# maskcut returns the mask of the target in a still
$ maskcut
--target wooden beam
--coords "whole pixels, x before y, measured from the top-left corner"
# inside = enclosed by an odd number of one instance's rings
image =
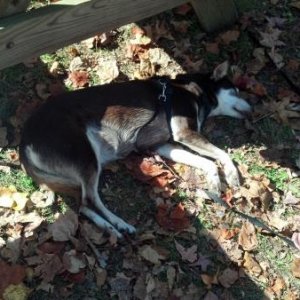
[[[30,0],[13,0],[15,1],[7,0],[0,0],[0,18],[3,17],[18,13],[26,10],[30,2]]]
[[[199,21],[205,31],[210,32],[221,29],[233,23],[237,18],[237,11],[233,0],[191,0],[194,9],[199,19]]]
[[[36,57],[46,52],[50,52],[69,44],[79,41],[95,34],[117,28],[117,27],[149,17],[180,5],[187,2],[186,0],[98,0],[65,0],[56,3],[57,4],[31,11],[23,14],[12,16],[8,18],[0,19],[0,69],[19,63],[30,57]]]

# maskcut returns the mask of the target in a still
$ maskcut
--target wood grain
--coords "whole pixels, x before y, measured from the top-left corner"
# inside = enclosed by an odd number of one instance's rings
[[[43,53],[52,51],[64,46],[81,40],[94,34],[104,32],[132,22],[138,21],[144,18],[149,17],[187,2],[184,0],[91,0],[63,0],[57,4],[19,15],[0,20],[0,69],[10,66],[23,61],[28,58],[37,56]]]
[[[233,23],[237,18],[237,11],[233,0],[192,0],[191,2],[202,26],[205,31],[210,32],[217,30],[224,29],[222,28],[227,27]]]

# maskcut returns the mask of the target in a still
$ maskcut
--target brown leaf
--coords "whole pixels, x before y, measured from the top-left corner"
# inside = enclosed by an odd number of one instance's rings
[[[96,283],[99,288],[101,288],[104,284],[107,278],[107,272],[106,270],[99,267],[96,267],[95,271],[94,272],[96,279]]]
[[[292,236],[292,242],[293,240],[295,247],[296,245],[296,248],[300,250],[300,233],[298,232],[294,232]]]
[[[277,277],[272,287],[271,288],[274,293],[280,298],[280,297],[282,293],[284,288],[285,290],[286,286],[284,279],[281,277]]]
[[[232,42],[237,41],[240,35],[240,32],[237,30],[231,30],[227,31],[220,36],[223,43],[226,43],[224,44],[228,45]]]
[[[38,249],[44,253],[51,254],[58,254],[64,249],[65,245],[65,243],[59,242],[46,242],[38,246]]]
[[[78,226],[78,216],[71,210],[69,210],[65,215],[61,214],[58,214],[58,217],[56,221],[48,226],[49,231],[52,235],[54,241],[67,241],[71,238],[70,237],[74,236],[77,230]]]
[[[297,278],[300,278],[300,258],[295,258],[292,264],[292,270],[291,268],[293,276]]]
[[[289,4],[289,5],[300,10],[300,1],[294,1]]]
[[[164,169],[161,165],[157,164],[153,158],[144,158],[140,156],[136,155],[129,155],[124,162],[124,163],[132,175],[137,179],[143,182],[145,182],[151,185],[159,187],[165,187],[176,179],[174,175],[168,169]]]
[[[273,48],[276,46],[283,46],[286,44],[279,40],[279,37],[282,31],[276,28],[272,28],[271,30],[270,28],[270,32],[258,32],[262,35],[261,36],[260,44],[266,47]]]
[[[241,229],[238,240],[238,244],[246,251],[250,251],[255,249],[257,247],[258,243],[256,235],[255,226],[254,228],[253,224],[247,221],[247,222],[244,223]]]
[[[73,274],[81,272],[79,271],[87,266],[86,265],[86,264],[82,257],[79,256],[76,252],[76,250],[72,249],[71,251],[65,252],[62,259],[64,268],[69,272]]]
[[[63,267],[62,263],[60,259],[57,255],[53,254],[44,254],[41,256],[42,262],[42,263],[37,266],[34,271],[36,275],[42,277],[43,281],[47,283],[52,281],[57,274],[61,273],[62,270],[63,272]]]
[[[184,247],[175,240],[175,245],[177,250],[180,254],[182,259],[191,263],[195,262],[197,259],[197,245],[194,245],[188,248],[186,248]]]
[[[87,72],[85,71],[74,71],[70,73],[69,74],[69,79],[70,79],[72,83],[75,88],[82,87],[86,86],[88,84],[89,76]]]
[[[203,282],[207,287],[209,289],[211,288],[212,284],[218,284],[218,282],[217,275],[213,275],[213,276],[206,274],[201,274],[200,276]]]
[[[158,264],[162,263],[159,261],[164,260],[168,257],[167,256],[161,253],[156,249],[149,245],[145,245],[138,249],[139,255],[140,255],[146,260],[154,264]]]
[[[253,78],[246,75],[240,75],[234,78],[234,83],[239,89],[243,90],[247,90],[252,93],[253,93],[258,96],[263,96],[267,95],[267,92],[265,87],[260,83]]]
[[[219,300],[219,297],[211,291],[208,291],[203,300]]]
[[[218,278],[219,282],[226,288],[228,288],[236,282],[239,276],[238,277],[238,272],[229,268],[228,268],[224,270]]]
[[[244,261],[243,265],[249,272],[258,277],[262,272],[262,270],[260,266],[257,261],[253,258],[252,257],[248,252],[245,252],[244,257]]]
[[[217,43],[205,43],[206,50],[207,52],[215,54],[219,54],[220,50],[219,48],[219,44]]]
[[[1,260],[0,261],[0,279],[1,277],[0,284],[0,297],[1,297],[5,289],[12,284],[16,285],[21,283],[25,278],[26,274],[25,267],[20,265],[10,265],[5,262]]]
[[[190,220],[182,204],[180,203],[176,206],[171,208],[167,205],[166,204],[162,204],[158,206],[158,210],[156,215],[156,219],[159,225],[163,228],[167,230],[176,231],[180,231],[185,229],[189,227],[190,225]]]

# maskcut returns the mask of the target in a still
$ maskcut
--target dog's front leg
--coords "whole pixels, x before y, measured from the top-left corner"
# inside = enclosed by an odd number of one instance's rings
[[[190,152],[177,145],[169,144],[165,144],[155,149],[158,154],[175,162],[182,163],[202,170],[206,173],[209,190],[215,193],[220,194],[221,188],[221,183],[219,178],[217,166],[212,161]]]
[[[221,162],[223,166],[226,179],[229,185],[236,188],[240,185],[239,174],[236,168],[228,154],[224,151],[220,149],[212,144],[204,137],[200,134],[196,132],[189,129],[184,129],[186,130],[178,131],[174,136],[174,140],[189,148],[199,154],[205,156],[212,158]]]

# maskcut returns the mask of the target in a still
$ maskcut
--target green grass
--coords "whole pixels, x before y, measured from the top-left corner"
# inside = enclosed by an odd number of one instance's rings
[[[254,164],[249,167],[249,173],[253,175],[256,174],[264,174],[270,181],[270,182],[274,184],[277,189],[281,190],[285,190],[287,186],[287,182],[289,178],[287,171],[281,168],[276,168],[278,169],[263,166],[255,164]]]
[[[23,172],[20,170],[11,170],[11,172],[7,173],[0,171],[0,186],[5,187],[11,186],[11,185],[15,186],[18,191],[23,192],[28,192],[30,193],[36,190],[37,188],[36,184],[34,183],[32,179]]]

